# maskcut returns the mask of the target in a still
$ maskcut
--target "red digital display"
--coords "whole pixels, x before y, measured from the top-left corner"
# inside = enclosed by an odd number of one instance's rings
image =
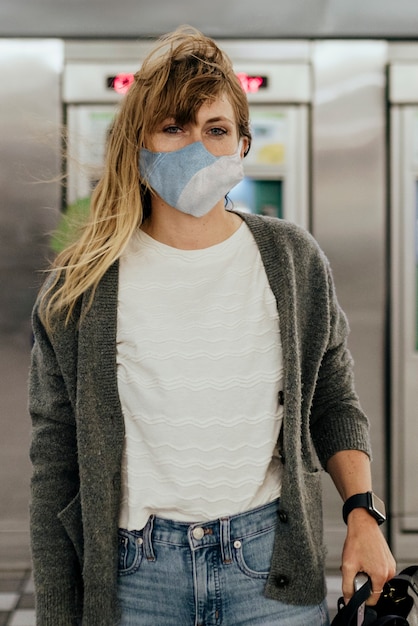
[[[266,88],[268,83],[266,76],[251,76],[244,72],[237,73],[237,76],[243,89],[247,93],[254,93],[258,92],[261,88]]]
[[[112,89],[117,93],[122,95],[126,94],[134,81],[134,74],[130,73],[119,73],[121,74],[107,78],[107,86]]]
[[[244,72],[239,72],[237,75],[243,89],[247,93],[255,93],[262,89],[266,88],[268,84],[268,80],[266,76],[255,75],[250,75]],[[113,76],[107,78],[107,84],[108,88],[112,89],[117,93],[123,95],[127,93],[134,80],[134,74],[128,73],[120,73],[119,75]]]

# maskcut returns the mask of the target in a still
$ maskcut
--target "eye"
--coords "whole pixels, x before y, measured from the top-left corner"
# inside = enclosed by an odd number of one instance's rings
[[[226,134],[228,134],[227,133],[226,129],[219,127],[214,127],[209,130],[209,133],[214,136],[222,136]]]
[[[169,134],[176,134],[180,132],[181,132],[181,128],[178,126],[173,124],[165,127],[164,126],[163,132]]]

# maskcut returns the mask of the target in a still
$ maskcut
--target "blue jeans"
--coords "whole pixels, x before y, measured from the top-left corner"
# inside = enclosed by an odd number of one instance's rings
[[[119,530],[119,562],[118,595],[122,613],[121,626],[329,626],[329,618],[325,600],[321,605],[303,606],[288,605],[265,597],[263,591],[269,570],[277,521],[277,501],[270,504],[239,515],[200,524],[181,523],[151,516],[143,531]]]

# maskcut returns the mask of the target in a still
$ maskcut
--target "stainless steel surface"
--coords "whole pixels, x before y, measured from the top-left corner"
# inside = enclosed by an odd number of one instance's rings
[[[40,268],[45,252],[46,234],[54,222],[59,206],[59,186],[48,182],[59,173],[59,143],[60,105],[59,80],[62,64],[62,44],[57,41],[38,41],[9,40],[0,42],[1,89],[0,94],[1,115],[0,120],[1,179],[2,201],[0,237],[0,268],[2,288],[0,294],[0,332],[11,334],[20,333],[23,327],[28,331],[28,315],[34,294],[35,271]]]
[[[392,321],[391,328],[392,444],[393,524],[393,542],[399,559],[408,560],[411,554],[418,552],[418,493],[416,482],[418,471],[417,445],[418,441],[418,358],[417,341],[418,297],[417,290],[418,252],[418,93],[415,97],[416,105],[400,106],[396,92],[391,92],[394,96],[391,108],[391,271],[392,291],[391,295]],[[403,78],[407,84],[416,83],[418,63],[410,64],[410,73],[403,72]],[[399,91],[404,91],[403,86],[398,84]]]
[[[264,75],[268,77],[268,87],[257,92],[248,94],[250,103],[310,103],[312,98],[311,43],[304,41],[240,41],[222,40],[222,46],[232,59],[237,72],[243,71],[251,75]],[[106,103],[115,101],[115,93],[106,87],[106,78],[121,73],[135,72],[139,67],[141,62],[150,49],[150,44],[143,41],[131,42],[116,40],[111,42],[95,41],[65,41],[65,69],[63,79],[63,100],[67,103]]]
[[[392,104],[408,104],[418,102],[418,60],[414,63],[408,61],[402,62],[400,61],[392,62],[389,67],[389,99]]]
[[[211,35],[218,37],[250,38],[261,37],[297,37],[301,38],[344,37],[415,38],[417,34],[418,6],[415,0],[386,1],[376,0],[300,0],[283,0],[279,3],[269,0],[259,0],[255,3],[250,0],[212,0],[212,2],[183,0],[159,0],[153,3],[142,0],[120,0],[116,2],[97,0],[91,0],[87,3],[58,3],[53,0],[3,0],[0,6],[0,36],[38,36],[107,38],[124,37],[136,38],[159,35],[183,23],[191,23]]]
[[[30,315],[32,306],[41,277],[37,271],[44,267],[48,246],[48,233],[56,222],[59,206],[59,187],[57,183],[45,182],[60,175],[60,102],[59,83],[62,66],[62,43],[58,41],[0,40],[0,74],[2,78],[0,92],[0,144],[1,158],[0,179],[2,199],[0,214],[0,416],[1,424],[0,457],[0,564],[9,558],[28,558],[28,482],[29,472],[28,447],[30,427],[27,411],[27,371],[31,344]]]
[[[400,562],[409,562],[418,552],[418,491],[416,485],[418,466],[417,444],[418,440],[418,363],[417,338],[418,301],[417,296],[418,200],[418,47],[416,42],[403,43],[391,43],[389,47],[389,61],[390,145],[391,267],[391,447],[392,458],[390,478],[392,487],[393,547]]]
[[[258,62],[238,60],[234,65],[237,73],[244,72],[252,76],[266,76],[268,80],[268,87],[253,93],[248,93],[249,102],[256,103],[276,102],[309,103],[312,95],[310,66],[306,63],[300,63],[272,62],[269,58]],[[63,101],[72,103],[79,102],[85,103],[98,102],[105,103],[115,101],[115,93],[106,87],[108,78],[123,73],[135,73],[139,67],[140,61],[121,60],[117,63],[111,62],[82,63],[78,62],[66,63],[63,86]]]
[[[154,40],[136,40],[118,39],[109,41],[100,38],[92,40],[72,39],[64,40],[64,54],[67,62],[91,62],[98,61],[102,62],[131,61],[136,59],[136,63],[147,54],[153,46]],[[222,38],[220,42],[224,50],[232,57],[244,60],[258,61],[268,59],[272,62],[276,61],[285,62],[291,61],[297,63],[310,62],[311,56],[311,42],[304,40],[257,39],[257,41]],[[232,36],[233,32],[228,32],[227,37]]]
[[[384,404],[385,376],[385,348],[384,344],[386,283],[385,270],[385,237],[386,227],[385,204],[385,65],[387,58],[387,45],[383,42],[359,41],[330,41],[315,43],[313,57],[316,90],[313,112],[313,233],[330,259],[334,274],[339,299],[349,319],[351,330],[349,345],[355,361],[355,372],[357,387],[362,404],[371,421],[374,456],[373,477],[375,492],[385,498],[385,475],[386,467],[384,443],[387,408]],[[325,521],[330,565],[338,567],[345,529],[341,521],[341,500],[326,479],[325,507],[327,512]]]

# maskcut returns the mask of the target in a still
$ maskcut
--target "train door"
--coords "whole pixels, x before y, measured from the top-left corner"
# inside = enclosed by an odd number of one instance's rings
[[[306,43],[272,44],[268,47],[247,41],[244,46],[233,42],[225,45],[234,63],[234,68],[249,98],[253,138],[252,147],[244,162],[245,180],[229,193],[234,206],[239,210],[287,218],[309,229],[309,109],[311,97],[311,74]],[[63,86],[64,103],[68,134],[69,154],[66,166],[68,181],[65,207],[86,201],[99,176],[103,162],[106,136],[119,102],[140,62],[142,47],[135,51],[138,61],[127,60],[120,51],[124,44],[118,43],[114,51],[122,56],[119,62],[97,61],[98,52],[94,47],[75,43],[66,45],[70,56],[66,61]],[[260,49],[269,59],[247,60],[260,55]],[[112,43],[106,49],[106,55],[112,57]],[[127,44],[131,57],[134,44]],[[277,61],[283,55],[287,62]]]
[[[418,248],[418,48],[414,46],[415,60],[397,60],[389,66],[389,91],[391,123],[391,258],[391,353],[392,371],[391,384],[392,394],[391,446],[392,461],[392,537],[395,554],[400,561],[416,560],[418,545],[418,491],[416,482],[418,474]]]

